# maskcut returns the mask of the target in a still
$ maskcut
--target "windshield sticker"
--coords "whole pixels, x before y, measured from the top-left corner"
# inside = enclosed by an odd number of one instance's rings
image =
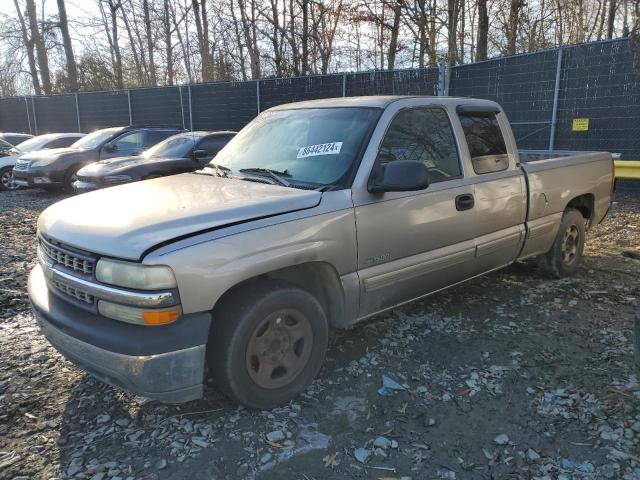
[[[303,147],[298,151],[297,158],[304,158],[313,156],[328,155],[335,155],[339,154],[341,150],[342,142],[333,142],[331,143],[327,143],[314,145]]]

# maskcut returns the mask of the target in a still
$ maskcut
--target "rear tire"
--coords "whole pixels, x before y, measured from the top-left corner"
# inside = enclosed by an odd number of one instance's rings
[[[565,277],[574,274],[579,267],[582,259],[586,233],[585,224],[586,220],[578,210],[572,208],[568,208],[563,215],[559,229],[551,249],[546,254],[539,257],[539,265],[544,272],[554,277],[559,278]]]
[[[237,290],[216,309],[207,350],[207,361],[215,382],[219,389],[234,401],[255,409],[270,409],[289,401],[301,393],[317,374],[323,362],[328,340],[328,322],[319,301],[309,293],[288,283],[279,281],[262,281],[252,283]]]
[[[0,169],[0,191],[10,191],[15,190],[20,187],[13,182],[13,166],[7,166]]]

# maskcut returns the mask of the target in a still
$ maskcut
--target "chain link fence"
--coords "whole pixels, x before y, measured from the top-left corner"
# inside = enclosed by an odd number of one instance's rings
[[[440,66],[421,69],[363,72],[287,78],[272,78],[256,81],[216,83],[31,97],[0,98],[0,131],[15,131],[35,134],[69,131],[87,132],[102,127],[131,124],[147,124],[177,126],[192,130],[239,130],[261,111],[283,103],[331,97],[367,95],[445,95],[491,99],[502,105],[511,121],[517,141],[522,148],[577,150],[604,150],[621,154],[621,159],[640,159],[640,75],[636,68],[638,61],[627,38],[558,48],[453,67]]]

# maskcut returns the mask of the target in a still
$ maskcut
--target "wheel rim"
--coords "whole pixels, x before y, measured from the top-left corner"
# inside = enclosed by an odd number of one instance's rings
[[[563,240],[562,247],[562,259],[565,264],[570,264],[574,262],[577,256],[580,239],[580,233],[578,227],[575,225],[571,225],[566,229]]]
[[[246,367],[250,377],[258,386],[268,389],[280,388],[290,383],[297,377],[307,364],[311,354],[313,334],[310,322],[302,313],[294,310],[281,310],[271,314],[262,321],[253,332],[249,341],[246,354]]]
[[[0,182],[4,188],[9,190],[13,190],[18,188],[18,185],[15,184],[13,180],[13,175],[12,171],[4,171],[0,177]]]

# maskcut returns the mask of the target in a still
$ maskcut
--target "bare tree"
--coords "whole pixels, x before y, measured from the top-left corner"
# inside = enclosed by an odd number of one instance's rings
[[[31,37],[29,36],[26,23],[19,4],[18,0],[14,0],[14,3],[19,21],[22,36],[27,53],[27,55],[32,82],[36,95],[40,95],[42,92],[36,64],[34,49],[34,43]]]
[[[48,57],[45,42],[42,33],[38,27],[35,0],[27,0],[27,13],[31,35],[31,38],[35,47],[37,61],[43,90],[45,94],[52,94],[52,86],[50,76]]]
[[[67,14],[66,11],[65,0],[57,0],[59,19],[59,26],[61,33],[65,55],[67,71],[68,90],[74,91],[78,91],[78,80],[77,67],[74,54],[73,47],[69,31]]]
[[[487,60],[489,20],[487,5],[487,0],[477,0],[478,10],[478,29],[476,46],[475,59],[478,61]]]

